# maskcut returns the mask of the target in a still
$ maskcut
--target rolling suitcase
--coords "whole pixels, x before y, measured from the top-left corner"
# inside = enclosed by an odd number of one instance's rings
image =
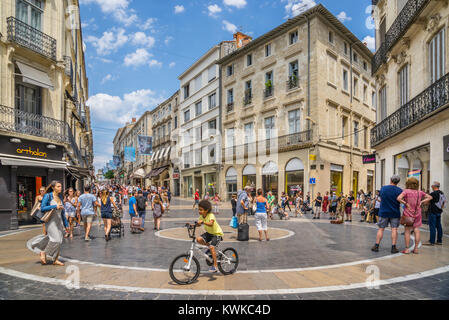
[[[244,222],[238,226],[238,233],[237,240],[240,241],[249,241],[249,226],[247,222],[247,213],[245,213],[244,216]]]
[[[142,218],[136,217],[132,217],[131,224],[131,232],[134,233],[141,233],[141,230],[140,230],[142,223]]]

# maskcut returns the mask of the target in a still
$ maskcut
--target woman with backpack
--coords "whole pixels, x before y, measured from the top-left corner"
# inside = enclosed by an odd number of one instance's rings
[[[160,226],[161,218],[164,212],[164,209],[161,202],[159,197],[157,196],[156,196],[153,201],[152,206],[154,222],[154,230],[160,231],[161,230]]]

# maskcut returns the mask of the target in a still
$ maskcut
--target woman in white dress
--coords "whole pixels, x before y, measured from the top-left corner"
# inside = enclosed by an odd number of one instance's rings
[[[46,225],[47,236],[43,235],[36,238],[31,245],[34,250],[36,248],[40,250],[40,261],[43,265],[47,265],[47,257],[49,257],[53,263],[53,265],[64,266],[64,264],[58,260],[60,254],[60,250],[64,237],[64,227],[62,217],[64,210],[62,195],[62,184],[54,180],[47,189],[47,192],[42,200],[41,211],[44,213],[54,210],[49,220]]]

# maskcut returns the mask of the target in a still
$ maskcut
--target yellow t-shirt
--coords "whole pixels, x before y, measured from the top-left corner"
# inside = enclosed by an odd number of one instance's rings
[[[223,237],[223,232],[216,219],[214,214],[211,213],[207,214],[205,218],[202,218],[204,217],[200,215],[199,221],[203,221],[207,223],[208,223],[212,220],[214,220],[214,222],[213,226],[208,226],[204,224],[203,225],[206,232],[213,235]]]

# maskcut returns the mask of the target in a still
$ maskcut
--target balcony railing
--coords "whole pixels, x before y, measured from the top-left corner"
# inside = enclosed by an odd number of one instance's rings
[[[67,131],[70,144],[73,151],[73,158],[77,159],[78,161],[79,166],[84,167],[85,165],[83,157],[74,137],[73,136],[71,129],[70,129],[67,124]]]
[[[234,109],[234,102],[228,102],[227,107],[227,111],[228,113],[233,111]]]
[[[40,115],[26,112],[21,110],[0,105],[0,130],[4,130],[13,133],[19,133],[33,136],[46,138],[59,143],[69,143],[70,141],[67,132],[67,125],[65,122]]]
[[[379,144],[385,140],[394,136],[409,127],[413,126],[427,117],[436,111],[448,105],[449,101],[449,73],[448,73],[417,96],[388,117],[371,130],[371,144],[373,147]]]
[[[403,36],[410,27],[416,20],[424,9],[430,2],[430,0],[408,0],[408,1],[395,20],[388,31],[385,36],[385,41],[381,45],[374,56],[372,60],[372,73],[374,74],[379,68],[383,64],[387,62],[387,54],[392,48]]]
[[[64,56],[65,74],[72,79],[73,73],[72,60],[70,56]]]
[[[245,91],[245,95],[243,101],[243,102],[245,106],[251,104],[252,100],[252,95],[251,91],[247,91],[246,93]]]
[[[287,82],[287,91],[289,91],[293,89],[298,88],[298,86],[299,82],[297,77],[295,76],[290,76]]]
[[[311,144],[312,142],[312,130],[308,130],[302,132],[286,135],[280,137],[256,141],[249,144],[247,143],[242,145],[225,148],[223,150],[223,158],[226,160],[247,158],[250,156],[261,156],[270,154],[274,152],[286,152],[303,148]]]
[[[47,57],[51,59],[56,60],[56,40],[48,35],[13,17],[9,17],[7,20],[7,28],[8,40],[16,43],[22,46],[32,50]]]
[[[264,91],[263,98],[266,99],[267,99],[273,96],[274,92],[274,86],[269,86],[271,87],[266,87],[266,89]]]

